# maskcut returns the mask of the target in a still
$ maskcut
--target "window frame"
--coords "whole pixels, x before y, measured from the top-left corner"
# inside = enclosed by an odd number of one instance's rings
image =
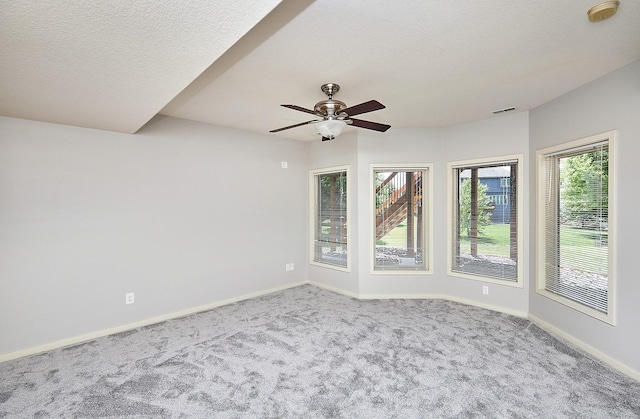
[[[537,224],[536,239],[536,293],[591,317],[595,318],[611,325],[616,325],[616,273],[615,268],[616,250],[615,241],[617,236],[616,231],[616,213],[615,208],[616,196],[615,149],[617,129],[588,137],[537,150],[536,155],[537,164],[536,169],[537,182],[536,189],[536,220]],[[545,199],[547,189],[546,170],[547,166],[545,162],[547,156],[555,154],[567,154],[578,149],[605,142],[607,140],[609,157],[608,180],[608,244],[607,313],[604,313],[570,298],[546,290],[546,263],[547,243]],[[553,243],[557,243],[557,239],[553,238]]]
[[[520,288],[524,288],[524,268],[525,264],[524,257],[524,154],[512,154],[508,155],[448,162],[447,167],[447,275],[482,282]],[[458,177],[454,175],[454,170],[463,167],[497,165],[517,161],[516,182],[516,206],[517,238],[516,242],[517,250],[517,259],[516,280],[512,281],[467,273],[453,270],[455,222],[454,211],[457,207],[457,197],[454,193],[454,186],[459,187],[453,183],[459,181]]]
[[[352,184],[350,170],[350,165],[344,165],[318,169],[313,169],[309,171],[309,206],[310,210],[309,229],[309,263],[313,265],[345,272],[351,272],[351,226],[351,195]],[[317,227],[316,223],[318,212],[318,201],[317,176],[341,172],[346,172],[346,183],[347,187],[346,196],[347,203],[346,208],[347,220],[345,224],[346,232],[346,244],[347,249],[346,262],[346,266],[337,265],[315,260],[315,248]]]
[[[390,163],[388,164],[370,164],[370,190],[369,194],[370,200],[370,240],[369,244],[370,254],[370,274],[375,275],[433,275],[433,163]],[[427,247],[425,252],[423,249],[423,260],[425,268],[420,270],[398,269],[377,269],[375,264],[376,244],[376,186],[375,171],[388,170],[394,171],[394,169],[405,172],[410,170],[426,172],[426,182],[423,182],[423,188],[427,188],[427,193],[423,195],[423,203],[426,211],[423,211],[423,248]]]

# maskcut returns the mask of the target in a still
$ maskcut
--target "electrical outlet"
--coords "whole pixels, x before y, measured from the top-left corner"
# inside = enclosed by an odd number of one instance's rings
[[[294,263],[290,263],[290,269],[291,271],[294,270]]]
[[[286,264],[285,267],[285,271],[290,271],[290,264]]]
[[[286,161],[282,161],[281,164],[282,169],[287,169],[288,167],[288,163]]]
[[[130,293],[126,293],[125,296],[125,303],[128,304],[132,304],[135,302],[134,293],[132,292]]]
[[[482,291],[484,295],[488,295],[489,291],[489,287],[485,285],[482,287]]]

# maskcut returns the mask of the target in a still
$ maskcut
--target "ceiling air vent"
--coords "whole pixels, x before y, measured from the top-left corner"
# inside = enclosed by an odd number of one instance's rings
[[[492,114],[496,115],[499,114],[508,112],[513,111],[517,109],[517,107],[507,107],[509,108],[505,108],[497,110],[492,111]]]

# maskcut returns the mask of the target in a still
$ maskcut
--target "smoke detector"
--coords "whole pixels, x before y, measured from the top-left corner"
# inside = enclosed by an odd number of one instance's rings
[[[606,19],[614,15],[617,11],[620,2],[617,0],[612,1],[606,1],[590,8],[587,12],[590,22],[598,22]]]

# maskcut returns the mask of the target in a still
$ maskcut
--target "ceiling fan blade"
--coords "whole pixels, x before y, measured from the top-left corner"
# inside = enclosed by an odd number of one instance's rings
[[[370,112],[386,108],[381,103],[375,100],[370,100],[370,101],[349,107],[340,111],[340,113],[345,113],[350,116],[358,115],[364,113]]]
[[[280,106],[282,106],[291,109],[307,113],[315,115],[318,115],[315,111],[298,106],[296,105],[284,104]]]
[[[352,126],[383,132],[387,131],[391,126],[386,124],[382,124],[374,122],[350,118]]]
[[[278,132],[292,128],[298,127],[304,125],[311,124],[309,123],[319,122],[316,120],[312,120],[308,121],[292,125],[269,131],[270,133],[274,133]]]

